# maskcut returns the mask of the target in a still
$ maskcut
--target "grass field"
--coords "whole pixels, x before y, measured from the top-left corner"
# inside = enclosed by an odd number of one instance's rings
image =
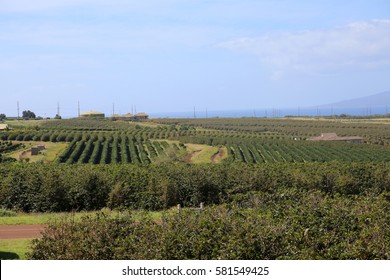
[[[16,239],[14,240],[0,240],[0,259],[3,260],[16,260],[18,259],[22,260],[26,259],[26,253],[28,252],[32,239]]]
[[[15,216],[7,217],[0,217],[0,225],[9,225],[30,224],[46,224],[52,221],[68,218],[80,219],[81,217],[89,214],[93,214],[95,212],[84,212],[80,213],[19,213]]]
[[[190,162],[196,164],[207,163],[211,163],[212,161],[212,156],[217,153],[218,153],[218,147],[208,146],[209,145],[190,144],[186,144],[186,146],[188,153],[188,162]]]
[[[26,142],[14,141],[14,143],[23,143],[24,147],[21,149],[16,151],[9,154],[4,155],[19,160],[27,160],[30,162],[54,162],[58,155],[62,153],[68,145],[68,143],[63,143],[41,142],[30,141]],[[33,156],[31,155],[30,150],[33,147],[39,146],[37,145],[41,145],[45,146],[45,150],[40,151],[39,155]]]
[[[14,119],[7,119],[6,121],[12,128],[27,127],[35,127],[40,126],[44,123],[51,120],[48,119],[36,120],[28,120],[18,119],[20,120]]]

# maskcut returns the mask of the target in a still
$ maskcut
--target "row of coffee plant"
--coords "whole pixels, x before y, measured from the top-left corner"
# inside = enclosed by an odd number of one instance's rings
[[[359,120],[351,120],[317,119],[296,119],[254,118],[211,118],[209,119],[159,119],[155,121],[161,124],[170,125],[195,127],[199,127],[210,130],[228,131],[238,133],[275,133],[281,137],[285,136],[294,137],[301,137],[305,138],[319,135],[322,133],[336,133],[341,136],[349,135],[353,136],[357,135],[363,137],[367,143],[385,145],[390,145],[390,127],[387,123],[363,122]]]
[[[291,189],[279,189],[271,193],[258,192],[251,194],[250,208],[243,208],[235,203],[205,208],[201,210],[183,209],[179,212],[166,211],[161,220],[156,220],[146,214],[142,215],[131,212],[114,217],[103,214],[86,217],[79,222],[70,219],[51,224],[46,228],[42,238],[34,240],[29,258],[43,260],[53,259],[58,260],[125,260],[181,260],[185,259],[208,260],[256,260],[275,259],[299,260],[303,259],[354,260],[390,259],[389,242],[390,229],[388,225],[389,213],[383,210],[389,208],[389,202],[384,196],[355,197],[331,195],[319,191]]]
[[[65,151],[59,156],[58,161],[60,163],[66,163],[70,164],[77,163],[106,164],[115,163],[139,163],[148,164],[160,157],[167,157],[166,150],[170,147],[166,142],[154,141],[140,141],[135,138],[124,135],[115,134],[104,139],[98,139],[90,138],[87,140],[83,139],[79,141],[75,141],[71,142]]]
[[[293,163],[253,165],[236,163],[228,164],[191,165],[187,164],[124,165],[46,164],[20,163],[0,164],[0,171],[2,177],[0,184],[0,208],[29,212],[56,211],[95,210],[105,207],[156,210],[165,209],[180,204],[184,207],[198,207],[201,202],[207,205],[228,203],[242,200],[243,196],[250,199],[253,192],[273,193],[279,189],[316,190],[332,195],[384,195],[388,200],[390,189],[390,163],[361,163],[332,162],[328,163]]]
[[[236,144],[227,144],[231,160],[250,163],[285,162],[308,162],[312,161],[321,162],[337,160],[346,161],[355,161],[359,162],[366,161],[390,161],[390,149],[386,147],[367,145],[359,145],[344,143],[316,143],[304,141],[295,142],[291,141],[258,141]]]

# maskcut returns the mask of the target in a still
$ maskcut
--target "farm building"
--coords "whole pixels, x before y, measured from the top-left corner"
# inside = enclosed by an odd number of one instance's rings
[[[45,150],[45,146],[43,145],[38,145],[37,147],[39,151]]]
[[[0,130],[9,130],[9,128],[8,124],[0,124]]]
[[[38,155],[40,150],[39,149],[38,147],[32,147],[31,150],[31,154],[32,156],[37,155]]]
[[[339,136],[335,133],[322,133],[321,136],[312,137],[307,140],[314,141],[337,141],[346,142],[357,143],[361,143],[363,142],[363,138],[358,136],[347,136],[343,137]]]
[[[80,117],[83,118],[104,118],[105,116],[105,114],[101,112],[93,111],[88,111],[90,112],[85,112],[80,114]]]
[[[44,150],[46,149],[44,145],[39,145],[35,147],[32,147],[31,150],[31,154],[32,156],[37,155],[39,155],[39,152]]]
[[[120,115],[116,114],[112,115],[112,119],[115,120],[131,121],[134,120],[134,115],[130,113],[124,115]]]
[[[136,113],[138,114],[134,115],[130,113],[124,115],[120,115],[116,114],[112,115],[112,119],[115,120],[131,121],[140,120],[144,120],[148,119],[149,116],[146,113],[142,112],[140,113]]]
[[[149,115],[145,114],[147,113],[141,112],[139,113],[138,113],[134,116],[136,120],[144,120],[148,119]]]

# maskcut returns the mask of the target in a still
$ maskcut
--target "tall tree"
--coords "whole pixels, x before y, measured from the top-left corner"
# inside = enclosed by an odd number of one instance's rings
[[[35,119],[36,117],[35,113],[30,111],[31,110],[26,110],[28,111],[23,111],[22,114],[23,119]]]

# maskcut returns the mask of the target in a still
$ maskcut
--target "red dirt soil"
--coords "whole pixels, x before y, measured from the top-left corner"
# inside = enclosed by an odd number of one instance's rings
[[[36,238],[41,237],[43,231],[45,227],[45,225],[41,224],[37,224],[33,225],[1,225],[0,228],[0,240],[9,239],[19,239]]]
[[[222,158],[225,156],[225,150],[223,148],[219,148],[218,152],[214,154],[211,158],[211,160],[214,164],[217,160],[217,158],[221,159]]]

